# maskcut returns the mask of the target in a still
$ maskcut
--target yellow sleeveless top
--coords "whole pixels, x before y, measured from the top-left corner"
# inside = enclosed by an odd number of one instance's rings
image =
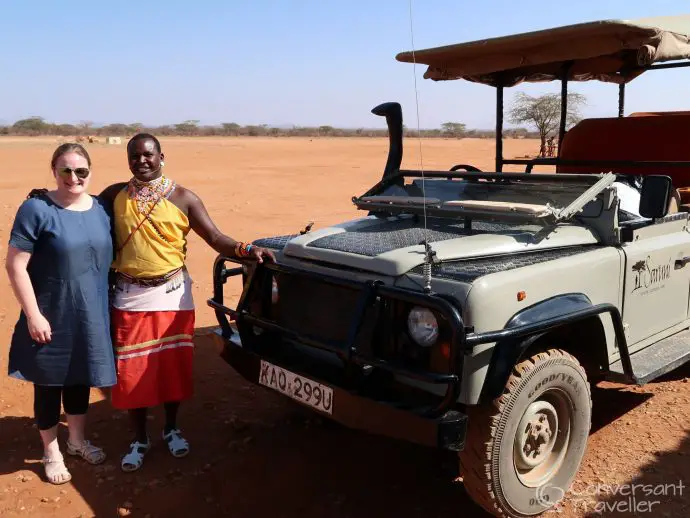
[[[155,226],[149,221],[143,222],[122,249],[117,251],[146,215],[138,211],[136,200],[130,198],[125,187],[115,198],[113,208],[116,254],[112,267],[117,271],[133,277],[142,278],[159,277],[184,265],[187,243],[186,236],[190,230],[189,219],[179,208],[165,198],[161,199],[150,213],[150,217]]]

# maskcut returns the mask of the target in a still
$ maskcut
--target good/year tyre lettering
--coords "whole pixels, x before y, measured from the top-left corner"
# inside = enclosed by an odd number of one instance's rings
[[[564,382],[573,387],[574,390],[579,396],[581,387],[579,383],[575,377],[571,375],[567,375],[564,373],[560,373],[558,374],[553,374],[550,376],[543,379],[529,392],[528,397],[531,399],[538,390],[548,383],[550,383],[560,378]]]

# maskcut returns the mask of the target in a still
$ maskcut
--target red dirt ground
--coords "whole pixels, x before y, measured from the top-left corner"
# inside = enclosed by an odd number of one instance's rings
[[[7,377],[7,346],[0,348],[0,514],[3,518],[51,516],[59,518],[91,517],[284,516],[288,517],[485,516],[465,495],[453,455],[360,433],[317,418],[278,395],[251,386],[222,361],[207,334],[216,321],[205,301],[211,294],[211,268],[215,253],[194,235],[190,238],[188,266],[194,279],[197,314],[196,397],[181,410],[180,423],[193,449],[187,459],[173,459],[160,442],[161,413],[157,412],[150,423],[155,446],[139,473],[121,473],[118,459],[130,438],[126,415],[113,411],[104,395],[94,390],[88,428],[94,441],[104,446],[110,458],[98,468],[68,458],[74,480],[60,487],[42,482],[40,439],[32,421],[32,393],[28,385]],[[378,181],[386,157],[387,141],[380,139],[163,138],[167,174],[200,195],[217,224],[230,235],[242,240],[297,231],[313,220],[317,228],[358,215],[349,199]],[[546,516],[629,516],[631,483],[648,485],[634,489],[637,514],[668,517],[690,516],[690,365],[640,389],[604,383],[593,389],[594,424],[585,459],[573,489],[562,506]],[[0,160],[6,172],[0,178],[0,254],[3,259],[15,210],[31,187],[52,185],[48,164],[56,138],[0,139]],[[455,163],[468,163],[491,170],[494,150],[491,140],[425,140],[424,168],[447,169]],[[129,178],[123,146],[88,145],[94,162],[93,192],[112,182]],[[3,268],[0,283],[0,341],[7,345],[19,310]],[[535,141],[517,140],[504,143],[506,156],[523,156],[539,150]],[[404,167],[417,168],[417,144],[406,143]],[[238,280],[229,292],[234,299],[241,291]]]

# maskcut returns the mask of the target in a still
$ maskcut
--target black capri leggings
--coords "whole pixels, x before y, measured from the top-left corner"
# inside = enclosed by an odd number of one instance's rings
[[[61,401],[66,414],[75,415],[81,415],[86,413],[89,405],[90,387],[84,385],[64,386],[48,386],[34,385],[34,412],[37,425],[40,430],[47,430],[57,425],[60,419]]]

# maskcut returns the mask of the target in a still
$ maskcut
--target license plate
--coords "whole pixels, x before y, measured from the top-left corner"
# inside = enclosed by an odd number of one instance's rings
[[[332,415],[333,401],[333,392],[331,388],[272,364],[261,359],[259,380],[259,384],[266,386],[286,395],[300,402]]]

